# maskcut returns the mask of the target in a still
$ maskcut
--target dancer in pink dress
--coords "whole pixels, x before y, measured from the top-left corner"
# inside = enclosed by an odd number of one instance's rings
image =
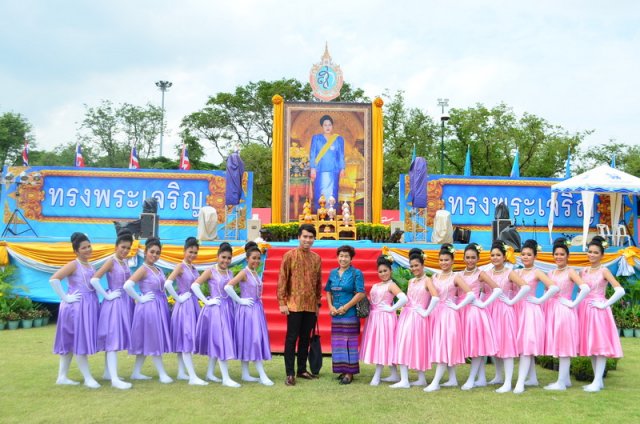
[[[570,358],[578,355],[579,339],[579,326],[577,312],[577,307],[590,291],[589,286],[583,282],[577,272],[568,267],[569,249],[567,239],[559,238],[553,243],[553,254],[557,269],[550,272],[549,276],[558,287],[560,291],[547,301],[545,333],[545,354],[559,358],[559,369],[557,381],[544,387],[545,390],[564,390],[571,385],[569,373],[570,369]],[[575,300],[571,300],[575,284],[580,288]]]
[[[364,363],[376,365],[376,369],[370,385],[375,386],[379,385],[382,371],[385,365],[390,366],[394,365],[395,355],[394,351],[396,344],[395,335],[397,320],[396,310],[406,304],[408,298],[393,281],[391,277],[392,271],[392,263],[387,256],[383,255],[377,259],[378,275],[382,281],[373,285],[370,291],[370,313],[366,321],[363,332],[361,350],[361,356]],[[394,296],[398,299],[393,305]]]
[[[516,304],[516,312],[518,324],[517,337],[517,348],[520,356],[518,378],[513,392],[517,394],[524,392],[526,385],[538,385],[534,357],[544,354],[545,330],[545,324],[544,313],[541,305],[552,296],[560,290],[541,270],[535,268],[535,260],[538,250],[538,243],[534,240],[526,240],[522,247],[520,257],[524,268],[517,271],[520,276],[530,288],[529,295],[525,301]],[[546,287],[545,293],[540,298],[536,297],[536,292],[540,280]]]
[[[196,351],[196,328],[200,308],[197,296],[192,296],[191,289],[192,284],[199,276],[199,272],[192,263],[198,257],[199,243],[195,237],[189,237],[185,240],[183,261],[174,269],[167,279],[164,285],[165,289],[176,300],[172,311],[170,328],[173,350],[177,353],[178,365],[177,380],[188,380],[190,385],[207,385],[208,383],[197,376],[193,363],[192,356]],[[177,292],[174,286],[174,280],[177,281]]]
[[[514,306],[529,293],[530,288],[520,277],[516,272],[505,266],[507,247],[503,242],[498,240],[492,244],[490,254],[491,261],[493,268],[487,272],[490,277],[502,291],[499,300],[491,305],[490,312],[498,351],[494,357],[496,364],[496,376],[489,384],[503,384],[495,392],[500,393],[511,392],[514,364],[514,358],[518,356],[517,343],[517,319]]]
[[[84,378],[84,385],[92,389],[99,388],[100,384],[91,375],[88,362],[88,356],[97,352],[97,346],[98,298],[94,289],[90,284],[90,280],[95,271],[93,267],[89,262],[92,254],[92,246],[87,236],[82,233],[76,232],[71,235],[71,242],[76,259],[66,264],[55,273],[49,281],[53,289],[61,300],[57,323],[53,351],[60,356],[58,377],[55,384],[62,385],[75,385],[80,384],[68,378],[68,371],[73,355]],[[61,280],[65,277],[68,281],[68,288],[66,292],[62,289]]]
[[[429,392],[439,390],[441,380],[448,367],[454,367],[465,362],[463,343],[463,334],[462,325],[458,311],[466,305],[472,302],[475,298],[474,294],[464,281],[461,276],[453,273],[454,254],[455,250],[452,244],[444,243],[441,248],[439,254],[439,264],[442,272],[433,276],[432,283],[438,295],[432,297],[432,301],[439,299],[432,316],[431,353],[431,362],[438,364],[433,381],[423,390]],[[463,300],[456,304],[455,299],[458,288],[466,294]]]
[[[112,387],[120,389],[127,389],[131,387],[131,383],[122,381],[118,375],[117,362],[117,352],[129,350],[130,344],[130,334],[133,306],[133,300],[128,296],[122,296],[122,289],[125,282],[131,275],[127,260],[133,241],[132,233],[127,230],[121,230],[116,240],[116,250],[113,256],[106,260],[102,267],[96,272],[91,280],[91,284],[103,298],[99,313],[97,342],[98,350],[105,351],[105,371],[102,379],[111,380]],[[105,273],[107,275],[108,287],[107,293],[99,281]]]
[[[460,389],[469,390],[475,387],[475,380],[481,365],[485,363],[486,357],[496,355],[497,349],[491,318],[487,308],[499,297],[502,291],[485,272],[478,269],[477,265],[481,248],[477,243],[471,243],[465,247],[464,254],[466,269],[459,274],[476,297],[473,302],[459,311],[463,328],[463,346],[466,358],[471,358],[471,366],[468,379]],[[488,287],[491,289],[491,293],[482,302],[481,297],[481,290]]]
[[[611,310],[611,306],[625,295],[625,291],[607,268],[602,266],[601,262],[607,243],[601,236],[595,236],[588,245],[587,257],[592,265],[581,272],[582,280],[591,288],[591,292],[578,307],[578,313],[580,333],[579,342],[579,356],[590,356],[594,373],[594,379],[592,383],[583,387],[586,392],[596,392],[604,388],[603,377],[607,358],[621,358],[623,355],[618,332]],[[610,283],[614,289],[612,296],[607,300],[605,296],[606,287]]]
[[[425,276],[424,265],[424,252],[418,248],[412,248],[409,253],[409,261],[410,269],[415,278],[409,280],[407,293],[408,301],[402,311],[397,324],[396,337],[395,364],[399,365],[401,380],[389,387],[394,388],[408,388],[412,385],[422,386],[426,385],[425,371],[431,368],[431,362],[429,356],[431,328],[429,316],[439,301],[432,301],[432,296],[437,296],[437,292],[433,286],[429,277]],[[418,380],[410,384],[408,372],[410,368],[418,371]]]

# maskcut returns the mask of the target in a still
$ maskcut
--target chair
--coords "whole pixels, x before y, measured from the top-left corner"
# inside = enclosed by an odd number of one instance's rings
[[[610,230],[609,226],[606,224],[597,224],[596,226],[598,231],[598,235],[607,240],[613,245],[614,243],[613,237]]]
[[[616,244],[620,246],[624,246],[625,244],[630,245],[631,243],[630,235],[628,234],[626,226],[623,224],[618,224],[618,232],[617,237]],[[626,243],[622,241],[626,239]]]

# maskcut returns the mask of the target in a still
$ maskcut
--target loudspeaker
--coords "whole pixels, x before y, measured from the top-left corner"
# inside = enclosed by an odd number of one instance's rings
[[[403,221],[392,221],[390,225],[390,234],[394,234],[397,230],[404,232],[405,230]],[[404,242],[404,236],[403,234],[397,242],[402,243]]]
[[[261,221],[258,219],[249,219],[248,221],[247,240],[249,241],[256,240],[260,235]]]
[[[151,213],[142,213],[140,216],[141,225],[140,228],[140,239],[146,239],[152,237],[157,237],[158,231],[158,221],[157,214]]]
[[[498,239],[498,237],[502,231],[503,230],[511,225],[512,225],[512,221],[509,219],[497,219],[492,221],[492,241],[494,241]]]

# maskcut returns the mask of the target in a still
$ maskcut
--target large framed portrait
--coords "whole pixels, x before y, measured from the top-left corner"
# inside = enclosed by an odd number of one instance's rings
[[[335,209],[340,211],[343,203],[348,202],[353,217],[358,221],[371,222],[371,174],[372,170],[371,135],[371,104],[357,103],[322,103],[284,102],[284,143],[283,172],[284,192],[288,195],[282,196],[284,217],[285,222],[298,221],[303,212],[305,201],[309,200],[314,215],[322,198],[329,204],[331,197],[335,202]]]

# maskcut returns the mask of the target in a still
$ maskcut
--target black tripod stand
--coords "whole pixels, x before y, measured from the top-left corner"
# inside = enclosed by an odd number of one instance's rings
[[[12,213],[8,222],[4,229],[0,237],[5,237],[9,233],[15,236],[23,234],[30,231],[38,238],[37,234],[28,221],[20,209],[16,208]],[[27,226],[24,230],[18,232],[17,226],[23,224]]]

